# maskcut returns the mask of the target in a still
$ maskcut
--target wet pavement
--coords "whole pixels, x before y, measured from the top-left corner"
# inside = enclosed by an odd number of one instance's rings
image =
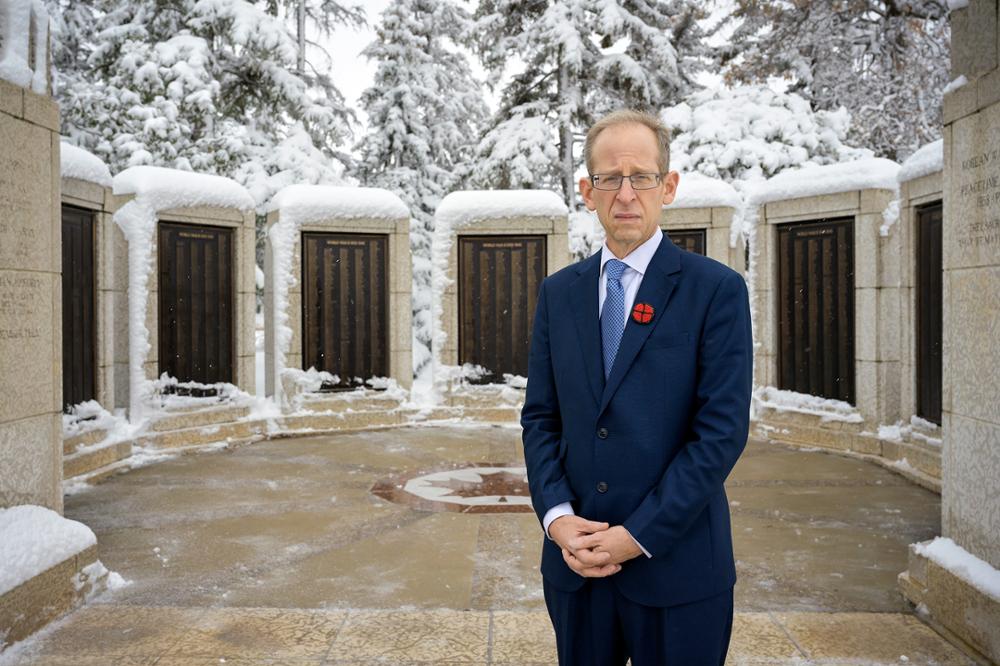
[[[362,664],[554,664],[554,649],[537,571],[542,535],[534,513],[526,512],[519,428],[453,425],[274,440],[230,450],[192,454],[130,472],[66,499],[65,514],[95,530],[103,563],[133,583],[90,604],[0,658],[0,664]],[[896,575],[907,567],[907,545],[940,533],[940,498],[877,465],[850,458],[752,440],[726,485],[732,509],[738,576],[731,664],[974,664],[917,619],[896,590]]]

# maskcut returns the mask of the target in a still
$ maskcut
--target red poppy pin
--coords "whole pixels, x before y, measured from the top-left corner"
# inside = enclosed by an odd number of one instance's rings
[[[652,321],[654,314],[654,309],[651,305],[644,303],[638,303],[633,308],[631,315],[633,320],[640,324],[647,324]]]

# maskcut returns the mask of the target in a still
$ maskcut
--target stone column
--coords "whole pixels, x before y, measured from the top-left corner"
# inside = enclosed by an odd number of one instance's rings
[[[61,400],[62,396],[60,164],[59,155],[59,111],[52,97],[0,80],[0,237],[0,507],[32,503],[62,512]]]
[[[952,10],[952,75],[956,82],[944,99],[943,323],[943,380],[942,533],[947,539],[911,546],[910,569],[899,578],[905,595],[927,608],[930,620],[996,662],[1000,660],[1000,600],[978,587],[968,574],[971,558],[978,558],[996,577],[1000,568],[1000,322],[1000,66],[1000,11],[997,0],[971,0],[967,7]]]

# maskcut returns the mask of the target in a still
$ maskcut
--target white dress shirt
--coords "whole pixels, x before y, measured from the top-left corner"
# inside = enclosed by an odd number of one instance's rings
[[[657,229],[651,237],[621,260],[627,265],[620,280],[623,288],[625,302],[623,327],[627,324],[640,284],[651,260],[663,238],[662,230]],[[602,311],[607,291],[607,279],[605,267],[609,260],[617,258],[605,243],[602,248],[600,277],[598,285],[599,291],[599,310],[597,314],[599,320]],[[564,502],[548,510],[543,518],[543,527],[547,537],[549,535],[549,527],[555,519],[565,515],[576,515],[570,503]],[[635,542],[647,557],[651,557],[650,553],[637,541]]]

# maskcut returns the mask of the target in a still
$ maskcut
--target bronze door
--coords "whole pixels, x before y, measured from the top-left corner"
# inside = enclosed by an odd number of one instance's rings
[[[337,376],[340,381],[335,385],[323,385],[324,390],[347,389],[363,384],[369,377],[388,376],[388,236],[341,233],[302,233],[302,291],[303,367],[326,371]]]
[[[706,233],[704,229],[698,229],[694,230],[675,230],[667,232],[669,237],[680,249],[698,254],[705,255],[705,243]]]
[[[165,373],[181,382],[196,382],[207,384],[234,381],[234,309],[233,230],[225,228],[161,222],[159,226],[158,250],[159,272],[159,374]]]
[[[94,245],[94,214],[90,211],[67,206],[62,206],[62,281],[63,405],[64,409],[95,398],[96,365],[95,360],[95,268]]]
[[[855,399],[853,218],[787,224],[778,226],[778,366],[779,388],[854,403]]]
[[[542,236],[492,236],[478,237],[466,236],[460,238],[458,251],[459,269],[459,363],[480,365],[491,373],[477,381],[484,383],[502,383],[504,372],[527,377],[531,327],[539,287],[546,274],[546,238]]]
[[[938,202],[917,209],[916,322],[917,416],[941,425],[942,412],[942,290],[942,204]]]

